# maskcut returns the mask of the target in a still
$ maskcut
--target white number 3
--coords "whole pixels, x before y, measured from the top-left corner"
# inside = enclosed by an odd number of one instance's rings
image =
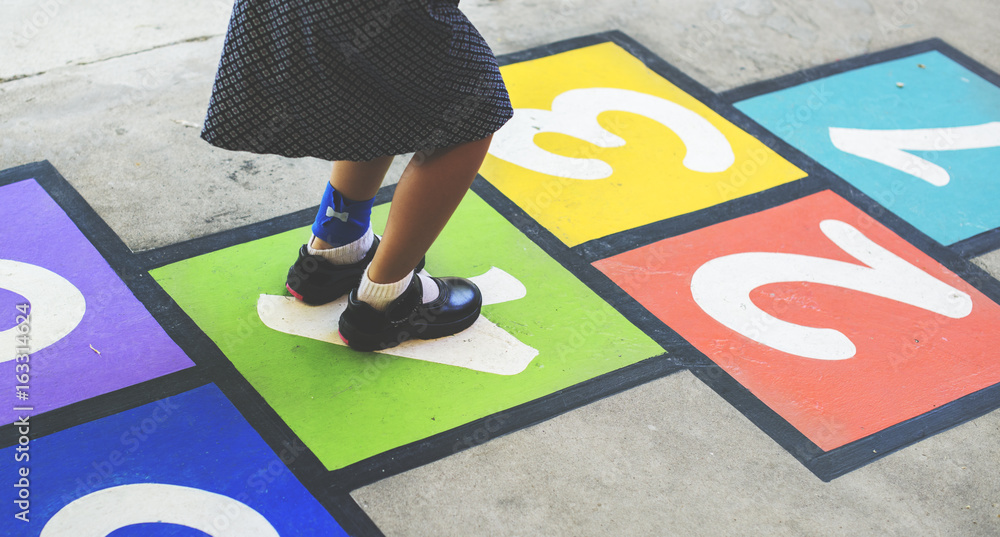
[[[614,88],[583,88],[566,91],[553,99],[551,111],[536,109],[515,109],[513,118],[495,134],[490,153],[498,158],[537,172],[553,176],[582,180],[596,180],[610,177],[614,171],[610,165],[600,159],[555,155],[535,145],[533,136],[545,132],[560,133],[578,138],[603,148],[625,146],[625,140],[601,127],[597,120],[598,114],[608,111],[622,111],[638,114],[654,120],[675,132],[688,150],[682,164],[693,171],[708,173],[723,172],[733,165],[735,158],[731,145],[723,133],[702,116],[678,104],[646,93]]]

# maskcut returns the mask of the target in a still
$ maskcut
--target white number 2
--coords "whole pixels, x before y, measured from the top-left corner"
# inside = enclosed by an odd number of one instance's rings
[[[867,266],[797,254],[754,252],[732,254],[708,261],[697,270],[692,278],[691,289],[694,300],[706,313],[727,327],[755,341],[784,352],[807,358],[825,360],[841,360],[852,358],[856,353],[856,347],[847,336],[836,330],[802,326],[777,319],[757,307],[749,297],[750,292],[763,285],[782,282],[812,282],[840,287],[887,298],[952,318],[963,318],[971,313],[973,304],[970,296],[944,283],[873,242],[849,224],[835,220],[824,220],[820,225],[822,232],[840,248]]]

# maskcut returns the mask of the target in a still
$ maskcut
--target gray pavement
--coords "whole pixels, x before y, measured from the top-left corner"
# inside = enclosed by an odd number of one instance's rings
[[[684,372],[640,387],[355,492],[354,497],[388,535],[1000,535],[1000,416],[996,412],[921,442],[829,483],[821,482],[732,407],[690,374]],[[314,159],[287,159],[216,150],[197,138],[231,6],[227,1],[3,0],[0,5],[0,170],[48,158],[134,251],[147,250],[314,206],[322,189],[329,165]],[[599,31],[620,29],[712,90],[721,91],[816,65],[937,36],[993,70],[1000,71],[1000,5],[994,0],[828,0],[702,0],[590,2],[579,0],[475,0],[460,4],[499,54]],[[1000,277],[1000,250],[974,261]]]

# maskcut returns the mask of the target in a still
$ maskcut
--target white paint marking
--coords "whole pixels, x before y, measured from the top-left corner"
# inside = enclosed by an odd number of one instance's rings
[[[538,354],[537,350],[523,343],[481,315],[470,328],[453,336],[431,340],[411,340],[381,353],[502,375],[514,375],[523,371]],[[338,334],[337,321],[346,307],[346,296],[322,306],[309,306],[291,297],[261,294],[257,306],[258,314],[263,323],[271,329],[289,334],[340,345],[344,345]],[[501,269],[493,267],[485,274],[471,279],[483,292],[484,306],[520,299],[526,296],[527,290],[521,282]]]
[[[490,305],[522,299],[527,295],[527,289],[520,281],[504,271],[496,267],[492,267],[484,274],[469,279],[480,288],[483,295],[483,306]]]
[[[82,497],[65,506],[52,517],[41,531],[40,537],[104,537],[117,530],[134,524],[153,523],[169,523],[193,528],[213,537],[280,537],[274,527],[258,512],[233,498],[195,488],[157,483],[123,485],[97,491]]]
[[[820,225],[822,232],[840,248],[867,266],[828,259],[795,254],[756,252],[733,254],[708,261],[695,272],[691,284],[692,295],[696,303],[708,314],[722,324],[748,338],[781,351],[801,357],[824,360],[842,360],[852,358],[856,353],[856,347],[847,336],[836,330],[801,326],[778,319],[761,310],[751,300],[749,295],[754,289],[767,284],[785,282],[811,282],[840,287],[891,299],[952,318],[963,318],[971,313],[973,304],[969,295],[950,286],[914,266],[870,240],[852,226],[838,220],[824,220]]]
[[[617,88],[581,88],[566,91],[553,99],[551,111],[536,109],[515,109],[513,118],[495,134],[490,153],[499,158],[531,170],[553,176],[583,180],[596,180],[610,177],[614,171],[610,165],[600,159],[564,156],[551,153],[537,146],[534,141],[535,135],[545,132],[559,133],[575,137],[604,148],[625,146],[625,140],[603,128],[596,119],[600,113],[610,111],[621,111],[635,113],[652,119],[672,130],[680,137],[687,150],[683,163],[690,170],[706,173],[723,172],[735,163],[735,156],[728,140],[718,129],[702,116],[676,103],[649,94]]]
[[[86,301],[83,295],[74,285],[58,274],[39,266],[12,260],[0,259],[0,287],[21,295],[30,303],[30,351],[35,353],[55,343],[73,331],[83,319],[86,311]],[[20,345],[16,339],[19,334],[17,326],[0,332],[0,349],[6,349],[0,355],[0,362],[13,361],[16,355],[13,350]]]
[[[936,186],[945,186],[951,181],[947,169],[905,151],[942,151],[976,149],[1000,147],[1000,122],[991,122],[980,125],[959,127],[898,130],[875,130],[829,127],[829,133],[832,144],[844,152],[879,163],[914,176]]]

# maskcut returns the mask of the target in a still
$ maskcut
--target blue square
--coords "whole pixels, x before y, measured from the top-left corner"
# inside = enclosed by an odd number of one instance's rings
[[[213,384],[165,399],[30,441],[18,452],[18,444],[4,450],[0,471],[31,504],[4,503],[5,526],[18,535],[115,535],[163,535],[227,537],[233,535],[313,536],[346,535],[333,518],[286,467],[305,447],[287,444],[279,454],[273,451]]]

